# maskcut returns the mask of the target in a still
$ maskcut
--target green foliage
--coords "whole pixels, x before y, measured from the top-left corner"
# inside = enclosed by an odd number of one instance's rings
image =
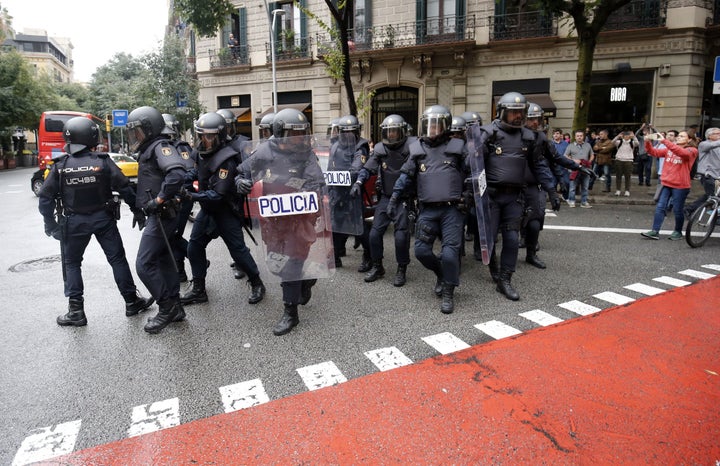
[[[330,44],[323,44],[322,51],[322,58],[326,65],[326,71],[327,75],[336,80],[342,80],[344,76],[344,67],[346,58],[342,51],[340,40],[340,33],[338,29],[329,25],[312,12],[297,3],[295,4],[308,17],[315,21],[321,29],[327,33],[331,39]],[[344,1],[342,3],[344,6]]]
[[[196,32],[201,36],[208,37],[212,37],[216,35],[218,30],[222,28],[230,14],[235,12],[236,8],[227,0],[175,0],[175,10],[179,16],[187,19],[187,22],[192,23]]]
[[[362,118],[366,116],[371,110],[372,99],[377,91],[373,90],[369,92],[361,91],[356,98],[356,102],[358,114],[358,118]]]

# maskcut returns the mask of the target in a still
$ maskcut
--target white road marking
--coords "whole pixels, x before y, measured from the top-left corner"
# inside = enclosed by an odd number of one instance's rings
[[[444,332],[442,333],[424,337],[422,337],[422,340],[442,354],[447,354],[471,347],[471,346],[449,332]]]
[[[635,301],[634,299],[614,292],[607,291],[600,293],[593,295],[593,296],[604,301],[606,301],[616,305],[621,305],[629,303]]]
[[[53,426],[37,429],[30,433],[23,441],[12,462],[12,466],[19,466],[50,459],[59,456],[71,453],[74,449],[81,425],[81,420],[76,420]]]
[[[662,277],[653,278],[653,280],[658,282],[677,287],[690,285],[692,283],[687,281],[677,279],[672,277],[664,276],[660,276]]]
[[[128,437],[132,437],[180,425],[179,404],[179,398],[170,399],[134,407],[132,413],[132,421],[128,433]]]
[[[492,320],[487,322],[475,325],[474,327],[495,339],[500,339],[521,334],[521,331],[499,321],[495,320]]]
[[[225,413],[228,413],[266,403],[270,401],[268,396],[260,379],[255,379],[231,385],[224,386],[219,388]]]
[[[330,361],[325,362],[314,365],[296,369],[302,379],[310,391],[335,385],[346,382],[347,380],[334,363]]]
[[[413,361],[405,355],[396,347],[389,347],[368,351],[363,354],[381,371],[385,371],[412,364]]]
[[[648,229],[616,228],[604,227],[587,227],[581,226],[559,225],[552,225],[544,224],[542,229],[549,230],[558,230],[569,231],[590,232],[613,233],[640,234]],[[662,236],[671,234],[673,230],[662,230],[658,233]],[[720,237],[720,233],[713,233],[710,237]],[[639,239],[643,238],[638,237]]]
[[[680,274],[700,279],[706,279],[715,277],[715,274],[708,273],[691,269],[687,269],[682,271],[678,272]]]
[[[640,283],[636,283],[624,287],[624,288],[646,295],[651,296],[660,294],[666,291],[666,290],[647,285]]]
[[[518,314],[519,315],[537,324],[542,326],[546,326],[562,322],[563,320],[548,313],[544,311],[540,310],[533,310]]]
[[[716,264],[706,264],[701,266],[701,267],[706,268],[713,270],[720,271],[720,265]]]
[[[602,309],[596,307],[576,300],[573,300],[565,303],[558,304],[558,306],[576,313],[583,316],[595,313]]]

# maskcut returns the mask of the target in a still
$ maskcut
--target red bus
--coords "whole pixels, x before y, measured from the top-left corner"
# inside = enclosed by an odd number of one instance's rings
[[[44,170],[48,162],[52,160],[53,155],[62,153],[65,143],[62,132],[65,124],[69,119],[76,117],[85,117],[90,119],[98,125],[102,134],[105,147],[99,146],[98,151],[107,151],[107,134],[105,130],[105,121],[98,117],[89,113],[69,111],[50,111],[42,113],[39,126],[37,146],[38,148],[38,166],[40,170]]]

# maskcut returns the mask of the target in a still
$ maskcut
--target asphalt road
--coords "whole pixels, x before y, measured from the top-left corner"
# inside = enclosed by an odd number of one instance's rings
[[[595,205],[594,209],[566,208],[547,220],[539,254],[549,267],[542,272],[520,261],[513,281],[522,299],[512,303],[496,292],[485,267],[468,256],[463,263],[461,285],[456,292],[456,310],[451,316],[439,313],[439,301],[432,292],[434,277],[415,261],[409,267],[406,287],[392,287],[394,264],[390,235],[386,239],[386,279],[367,285],[356,271],[362,253],[349,248],[344,267],[314,288],[312,302],[300,310],[301,324],[287,336],[274,337],[270,330],[281,314],[280,284],[270,282],[265,300],[256,306],[247,305],[247,283],[233,279],[228,252],[221,241],[212,242],[207,253],[212,264],[207,276],[208,304],[187,306],[188,321],[168,327],[158,335],[147,335],[142,329],[148,314],[128,318],[100,247],[92,241],[83,263],[87,328],[60,328],[54,318],[65,311],[58,243],[44,235],[36,198],[28,187],[32,168],[0,171],[0,275],[3,287],[0,309],[3,327],[0,343],[0,464],[10,464],[28,436],[43,429],[81,420],[73,448],[77,450],[130,436],[134,408],[176,398],[177,416],[167,422],[183,423],[225,412],[221,388],[257,379],[270,401],[309,390],[298,369],[331,361],[347,380],[381,370],[364,353],[387,348],[385,362],[400,354],[413,363],[439,354],[422,338],[447,332],[471,346],[494,339],[474,326],[496,320],[523,332],[539,325],[518,314],[539,309],[565,321],[579,315],[558,305],[576,300],[602,309],[613,305],[593,296],[608,290],[636,298],[642,295],[623,287],[639,282],[668,289],[653,279],[664,275],[691,281],[695,279],[678,273],[687,269],[702,270],[702,264],[720,263],[720,238],[711,238],[703,248],[691,249],[683,242],[645,240],[638,233],[649,229],[654,208],[648,205]],[[124,205],[120,228],[132,270],[140,234],[130,228],[132,216]],[[668,218],[664,230],[672,226]]]

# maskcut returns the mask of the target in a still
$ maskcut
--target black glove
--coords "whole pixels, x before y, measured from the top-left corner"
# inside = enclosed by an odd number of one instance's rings
[[[49,220],[46,220],[44,223],[45,234],[50,237],[51,237],[59,241],[61,240],[61,231],[59,226],[57,222],[53,219]]]
[[[144,214],[147,216],[154,215],[160,212],[161,206],[157,201],[156,198],[152,198],[151,200],[147,202],[143,210]]]
[[[390,218],[394,218],[396,214],[397,209],[398,197],[395,193],[390,198],[388,203],[387,205],[386,212],[387,214]]]
[[[141,209],[132,209],[133,216],[132,227],[133,229],[137,225],[140,232],[145,227],[146,223],[146,217]]]
[[[580,166],[579,171],[583,174],[591,177],[592,180],[595,180],[597,177],[596,173],[590,168],[582,166]]]
[[[235,179],[235,183],[238,194],[246,195],[250,193],[252,189],[253,185],[253,181],[238,175]]]
[[[560,198],[556,192],[548,192],[549,196],[552,209],[552,210],[556,212],[559,211],[562,203]]]
[[[352,185],[350,192],[350,197],[355,198],[359,196],[361,191],[361,184],[357,182]]]

